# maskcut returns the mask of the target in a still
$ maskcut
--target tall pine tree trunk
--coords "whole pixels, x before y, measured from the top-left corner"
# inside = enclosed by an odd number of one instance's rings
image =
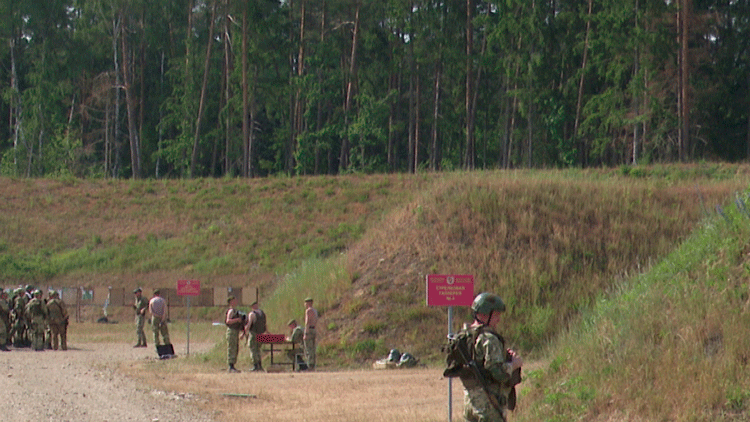
[[[440,102],[440,96],[442,73],[442,58],[440,53],[435,65],[435,69],[433,91],[433,104],[431,137],[430,156],[430,168],[433,172],[439,170],[439,164],[441,159],[440,152],[440,146],[438,140],[438,126]]]
[[[122,33],[122,22],[119,15],[113,16],[113,43],[112,47],[113,55],[113,62],[115,77],[115,89],[114,112],[112,122],[111,153],[111,167],[110,167],[112,178],[117,177],[120,167],[120,144],[119,140],[120,124],[120,119],[121,89],[122,85],[119,55],[120,47],[119,45],[120,37],[124,36]]]
[[[16,40],[15,35],[15,30],[11,36],[10,41],[11,71],[11,94],[9,117],[9,128],[11,129],[13,142],[13,169],[14,173],[18,171],[18,149],[22,124],[21,113],[21,98],[19,89],[15,51]]]
[[[224,85],[224,105],[227,110],[224,117],[225,125],[225,131],[224,154],[222,161],[223,167],[223,173],[226,175],[230,174],[232,168],[231,151],[231,140],[234,132],[231,118],[234,114],[234,109],[231,110],[229,105],[234,95],[232,88],[231,77],[234,67],[234,58],[232,53],[230,33],[230,0],[224,0],[224,12],[222,13],[224,25],[223,29],[224,67],[223,77]]]
[[[213,0],[211,4],[211,11],[208,38],[204,63],[204,70],[197,115],[193,140],[193,145],[191,157],[190,172],[190,177],[195,177],[197,164],[201,124],[205,107],[206,97],[210,67],[210,59],[212,50],[215,21],[216,0]]]
[[[355,91],[356,75],[357,69],[356,64],[358,41],[359,43],[360,15],[361,2],[357,0],[356,4],[354,25],[348,71],[348,79],[346,85],[344,109],[344,122],[345,132],[342,138],[341,148],[339,160],[340,170],[348,169],[350,162],[349,158],[350,148],[350,141],[348,133],[350,117]]]
[[[631,163],[633,165],[637,165],[639,157],[640,139],[638,118],[640,113],[640,96],[636,89],[633,101],[633,105],[635,121],[633,125],[633,137]],[[638,80],[640,69],[640,47],[637,43],[634,50],[634,60],[633,79]],[[639,33],[639,0],[635,0],[635,33]]]
[[[243,8],[241,36],[241,62],[242,108],[242,148],[243,152],[242,163],[242,176],[248,178],[252,176],[251,152],[252,146],[250,136],[249,107],[248,100],[248,44],[248,15],[247,4]]]
[[[589,43],[591,28],[592,8],[593,0],[588,0],[588,7],[586,27],[586,31],[582,55],[581,69],[581,73],[579,81],[578,92],[576,106],[576,112],[574,124],[573,135],[574,140],[577,142],[579,136],[578,131],[580,123],[583,100],[583,94],[585,78],[585,73],[587,66]],[[587,153],[585,143],[581,142],[581,152],[581,164],[585,166]]]
[[[690,143],[689,134],[689,98],[688,94],[689,80],[689,66],[688,49],[689,27],[691,8],[691,0],[680,0],[678,15],[678,36],[680,48],[679,53],[679,76],[678,81],[679,87],[678,91],[679,137],[678,141],[679,147],[679,160],[683,162],[687,161],[689,154]]]
[[[464,154],[464,169],[474,169],[475,165],[474,124],[473,95],[473,72],[472,68],[473,54],[473,0],[466,0],[466,44],[465,48],[466,56],[466,62],[465,71],[466,75],[465,88],[465,112],[466,116],[465,129],[465,136],[466,142]]]
[[[303,117],[304,109],[302,95],[302,85],[301,81],[305,72],[304,68],[305,56],[306,6],[306,0],[300,0],[300,21],[299,44],[297,59],[297,69],[298,85],[295,93],[294,110],[293,120],[294,124],[291,154],[292,163],[294,166],[294,158],[299,147],[299,135],[304,131]]]
[[[126,108],[128,120],[128,135],[130,148],[132,176],[135,180],[141,178],[141,158],[139,136],[137,127],[136,106],[137,99],[135,98],[134,91],[132,70],[134,66],[133,53],[129,45],[127,32],[123,31],[121,35],[122,53],[122,72],[125,95]],[[126,18],[124,16],[121,20],[124,29],[128,26]]]

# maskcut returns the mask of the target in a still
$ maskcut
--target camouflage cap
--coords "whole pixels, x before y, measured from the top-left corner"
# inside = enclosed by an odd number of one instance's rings
[[[304,299],[304,302],[313,302],[313,298],[312,297],[308,297]]]
[[[138,288],[137,288],[133,290],[133,294],[135,294],[143,291],[142,290],[139,286]]]
[[[52,289],[51,288],[48,292],[48,296],[51,297],[58,296],[58,292],[56,290]]]
[[[232,295],[231,295],[227,297],[227,302],[228,304],[232,301],[236,299],[236,297]]]
[[[35,291],[34,289],[33,295],[36,296],[40,296],[42,295],[42,291],[40,289],[36,289]]]
[[[297,323],[296,319],[292,319],[287,323],[288,327],[290,325],[297,325]]]

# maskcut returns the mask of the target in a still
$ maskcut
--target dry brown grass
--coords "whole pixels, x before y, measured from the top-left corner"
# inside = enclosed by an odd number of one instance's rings
[[[147,244],[150,237],[168,243],[175,238],[186,246],[174,255],[239,256],[232,272],[205,275],[206,284],[262,279],[268,293],[285,280],[278,271],[297,267],[309,245],[324,239],[346,253],[348,279],[344,289],[329,293],[318,305],[325,324],[320,333],[321,373],[298,375],[266,374],[256,386],[254,373],[231,378],[216,367],[223,363],[220,353],[192,367],[171,369],[177,382],[168,385],[215,389],[238,378],[246,393],[260,397],[265,404],[240,405],[277,413],[290,403],[283,398],[295,384],[304,385],[294,398],[303,405],[327,404],[317,411],[336,420],[335,404],[306,390],[307,384],[316,384],[315,389],[341,391],[325,380],[329,373],[335,385],[339,368],[366,368],[393,347],[412,353],[424,361],[438,366],[446,330],[446,309],[424,307],[424,275],[431,273],[474,273],[477,289],[499,292],[510,305],[503,334],[525,357],[534,359],[551,338],[566,328],[599,294],[616,287],[621,278],[644,269],[668,253],[692,232],[704,215],[748,185],[747,166],[737,166],[732,177],[690,176],[696,167],[678,168],[663,175],[636,177],[615,172],[492,172],[423,176],[391,176],[231,181],[99,182],[0,181],[0,188],[14,190],[11,212],[0,217],[7,224],[2,244],[4,251],[68,248],[91,244],[94,252],[107,245]],[[96,279],[111,285],[137,279],[172,283],[177,277],[196,273],[201,262],[165,268],[140,267],[98,274],[72,272],[58,277],[62,280]],[[347,412],[363,421],[368,408],[357,405],[374,399],[365,392],[359,394],[360,374],[378,377],[369,371],[354,371],[341,394],[351,391],[353,403]],[[392,420],[444,420],[444,412],[429,400],[430,413],[412,413],[394,402]],[[439,402],[442,378],[434,384],[419,371],[412,371],[416,380],[397,379],[415,394],[420,384],[431,386],[423,393]],[[604,414],[617,415],[625,406],[603,402],[597,404]],[[457,322],[469,318],[465,310],[457,310]],[[266,309],[277,322],[289,318]],[[643,409],[627,409],[622,412],[623,419]],[[361,238],[350,229],[365,229]],[[407,403],[421,403],[419,397],[411,397]],[[236,399],[221,399],[227,407]],[[671,177],[686,171],[688,176]],[[90,241],[100,235],[101,243]]]

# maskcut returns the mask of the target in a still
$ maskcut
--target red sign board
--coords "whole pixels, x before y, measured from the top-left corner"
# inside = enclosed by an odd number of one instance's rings
[[[199,296],[200,292],[200,281],[196,280],[178,280],[177,285],[177,294],[183,296]]]
[[[437,275],[433,274],[426,277],[427,281],[426,292],[428,306],[471,306],[474,298],[474,280],[473,275]]]

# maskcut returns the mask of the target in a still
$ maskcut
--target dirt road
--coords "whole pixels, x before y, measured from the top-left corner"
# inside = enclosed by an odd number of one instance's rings
[[[141,361],[154,358],[154,349],[134,349],[128,344],[99,344],[73,344],[68,351],[52,351],[36,352],[29,349],[14,349],[10,352],[0,352],[0,389],[4,403],[3,420],[10,421],[215,421],[208,413],[193,406],[185,406],[185,402],[196,401],[192,397],[160,392],[117,373],[116,369],[120,362]]]
[[[179,358],[168,361],[156,361],[153,348],[135,349],[124,343],[72,344],[70,350],[35,352],[25,348],[0,353],[0,386],[6,407],[3,421],[234,421],[247,420],[327,422],[336,421],[356,422],[399,421],[447,421],[447,382],[435,369],[337,371],[261,373],[244,372],[232,375],[223,371],[202,373],[188,372],[179,366]],[[453,384],[453,421],[460,421],[461,399],[460,385]],[[199,353],[213,344],[191,344],[191,353]],[[184,346],[176,346],[176,353],[184,355]]]

